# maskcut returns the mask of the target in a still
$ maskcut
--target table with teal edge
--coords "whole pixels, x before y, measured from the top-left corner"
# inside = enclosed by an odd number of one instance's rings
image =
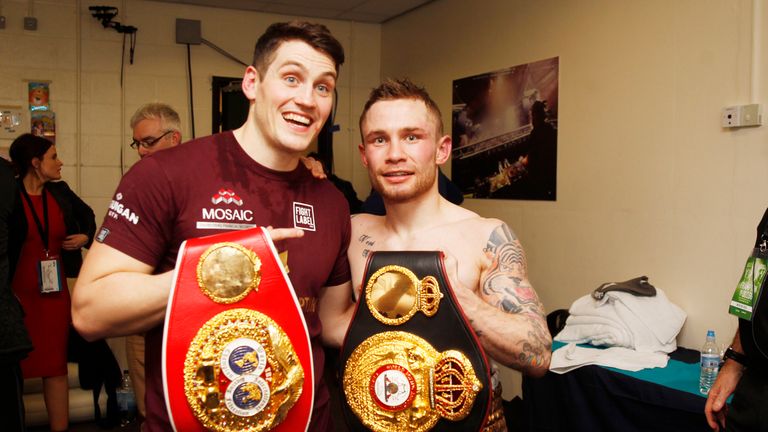
[[[542,378],[523,377],[523,398],[528,418],[529,431],[588,431],[592,432],[633,431],[670,431],[701,432],[710,431],[703,413],[707,397],[698,391],[699,368],[699,351],[679,347],[671,356],[665,368],[644,369],[636,372],[593,365],[581,367],[561,375],[549,372]],[[563,347],[564,343],[554,342],[553,351]]]

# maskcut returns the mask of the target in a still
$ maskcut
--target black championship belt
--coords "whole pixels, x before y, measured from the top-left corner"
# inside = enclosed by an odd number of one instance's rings
[[[489,412],[492,390],[488,361],[481,346],[457,302],[444,271],[442,252],[375,252],[369,257],[359,301],[342,349],[340,358],[345,417],[352,431],[400,432],[404,430],[419,432],[433,429],[441,431],[477,431],[482,428]]]
[[[260,227],[189,240],[183,243],[179,252],[165,319],[162,365],[166,404],[173,429],[184,432],[210,430],[221,432],[306,431],[312,411],[314,392],[313,363],[307,327],[293,288],[282,266],[268,233]]]

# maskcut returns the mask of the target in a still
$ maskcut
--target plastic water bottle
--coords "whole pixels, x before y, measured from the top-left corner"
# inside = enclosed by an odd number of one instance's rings
[[[135,397],[130,375],[128,370],[124,370],[122,378],[121,385],[117,390],[117,401],[120,417],[120,424],[122,428],[135,420],[137,411]]]
[[[701,350],[700,365],[700,375],[699,392],[707,395],[718,374],[720,359],[719,349],[716,341],[715,332],[712,330],[708,330],[707,334],[706,341]]]

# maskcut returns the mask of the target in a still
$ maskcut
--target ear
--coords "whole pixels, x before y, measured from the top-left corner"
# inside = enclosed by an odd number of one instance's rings
[[[259,83],[260,83],[260,77],[258,72],[254,66],[248,66],[244,73],[243,80],[241,86],[243,92],[249,101],[253,101],[255,98],[255,93]]]
[[[42,160],[42,159],[37,157],[33,157],[30,162],[30,163],[33,168],[37,169],[40,167]]]
[[[449,158],[451,153],[452,145],[452,139],[450,135],[446,135],[441,138],[438,142],[436,157],[436,164],[440,165],[444,164]]]
[[[181,143],[181,133],[178,131],[173,131],[172,134],[172,138],[173,146],[175,146]]]
[[[368,162],[365,153],[365,147],[363,143],[361,143],[358,145],[358,149],[361,157],[362,162],[365,167],[368,167]]]

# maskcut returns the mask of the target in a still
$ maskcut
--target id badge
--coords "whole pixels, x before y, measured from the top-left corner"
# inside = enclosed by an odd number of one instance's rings
[[[768,258],[766,250],[759,248],[755,248],[753,254],[748,258],[742,275],[730,302],[729,313],[739,318],[751,321],[754,305],[764,281],[768,265]]]
[[[40,292],[41,294],[61,292],[62,288],[60,265],[59,260],[55,258],[46,258],[38,262],[38,277]]]

